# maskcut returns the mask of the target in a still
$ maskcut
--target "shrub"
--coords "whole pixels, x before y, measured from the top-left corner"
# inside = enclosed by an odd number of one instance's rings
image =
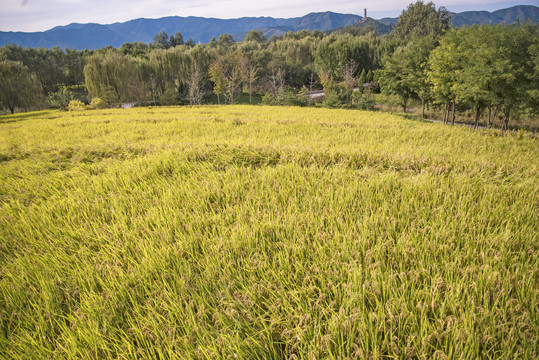
[[[79,100],[71,100],[69,103],[68,108],[67,106],[68,111],[82,111],[86,109],[84,103]]]
[[[176,91],[169,89],[167,89],[159,98],[159,104],[162,105],[177,105],[178,103],[178,96]]]
[[[277,100],[272,94],[268,93],[267,93],[263,95],[262,99],[262,103],[265,105],[278,105],[278,101]]]
[[[358,91],[359,92],[354,92],[352,95],[352,102],[354,106],[361,110],[372,110],[370,111],[376,110],[376,102],[373,96],[369,93],[362,93]]]
[[[93,98],[90,104],[90,108],[93,109],[103,109],[108,107],[108,103],[104,100],[100,98]]]
[[[299,95],[292,92],[288,92],[285,96],[284,101],[286,106],[306,106],[307,102],[306,100],[302,99]]]
[[[309,102],[309,98],[308,91],[306,88],[302,88],[298,93],[295,93],[291,91],[287,92],[285,96],[285,105],[292,106],[307,106]]]
[[[333,91],[329,92],[326,92],[324,101],[322,105],[325,107],[330,108],[338,108],[338,107],[342,106],[343,102],[341,98],[337,92]]]
[[[366,90],[372,93],[380,93],[380,87],[377,81],[373,80],[368,83],[368,85],[365,90]]]
[[[47,101],[51,108],[56,108],[62,110],[67,110],[69,104],[74,98],[73,94],[66,89],[67,88],[63,88],[57,92],[53,92],[49,93],[47,97]]]

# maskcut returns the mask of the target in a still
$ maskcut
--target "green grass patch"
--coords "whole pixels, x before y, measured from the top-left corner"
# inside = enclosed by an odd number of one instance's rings
[[[514,135],[427,123],[382,113],[345,110],[251,106],[204,106],[200,107],[161,107],[68,112],[48,111],[0,118],[0,358],[228,359],[343,358],[536,358],[538,349],[538,176],[539,152],[537,137],[523,131]]]

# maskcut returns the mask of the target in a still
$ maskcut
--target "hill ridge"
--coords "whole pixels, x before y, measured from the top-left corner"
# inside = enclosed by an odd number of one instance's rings
[[[288,31],[311,30],[328,31],[355,24],[363,18],[359,15],[338,13],[330,11],[324,12],[312,12],[300,17],[287,18],[259,17],[245,17],[230,19],[209,18],[192,16],[183,17],[178,15],[174,15],[158,18],[140,18],[108,24],[88,23],[73,23],[62,26],[57,26],[42,32],[0,32],[0,46],[8,44],[20,45],[24,47],[40,47],[51,48],[56,47],[80,49],[99,49],[107,46],[118,47],[127,42],[142,42],[149,43],[158,32],[164,31],[170,34],[181,32],[185,40],[191,38],[196,42],[208,43],[211,38],[225,33],[233,35],[236,40],[241,40],[246,33],[251,30],[262,30],[265,36],[281,35]],[[520,5],[509,8],[497,10],[493,12],[483,11],[470,11],[459,13],[451,13],[453,17],[452,22],[455,26],[469,25],[477,23],[509,24],[514,22],[518,19],[524,20],[529,17],[535,23],[539,17],[539,8],[532,5]],[[371,20],[382,24],[392,26],[397,22],[397,18],[385,18],[378,20]],[[390,29],[381,25],[378,29]]]

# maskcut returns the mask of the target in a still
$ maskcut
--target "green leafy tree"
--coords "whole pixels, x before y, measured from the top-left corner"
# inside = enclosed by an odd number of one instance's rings
[[[14,113],[16,108],[26,108],[37,103],[41,97],[41,91],[37,77],[28,71],[28,68],[21,63],[8,60],[0,61],[0,85],[0,104],[4,107],[9,109],[11,113]]]
[[[530,102],[529,91],[537,86],[534,77],[533,57],[529,50],[537,43],[537,29],[528,24],[518,25],[510,26],[476,25],[453,30],[441,38],[439,47],[432,52],[429,62],[430,68],[428,75],[432,82],[434,92],[437,98],[447,101],[452,98],[460,102],[466,103],[473,107],[475,114],[474,124],[476,128],[484,110],[488,108],[488,115],[487,126],[490,126],[498,110],[502,111],[504,119],[503,128],[508,128],[510,115]]]
[[[36,75],[42,87],[43,94],[56,91],[59,85],[63,85],[68,83],[66,77],[66,60],[64,52],[58,48],[49,49],[41,48],[36,49],[32,48],[24,48],[14,45],[5,45],[0,52],[0,60],[7,60],[19,62],[26,66],[29,72]]]
[[[135,57],[145,57],[147,54],[150,48],[146,43],[140,42],[127,42],[129,43],[124,43],[119,49],[121,53],[125,55],[129,55]]]
[[[231,44],[234,44],[233,36],[229,34],[221,34],[218,38],[217,43],[218,47],[222,48],[227,49],[233,45]]]
[[[422,37],[427,36],[436,37],[446,32],[449,28],[451,16],[445,7],[439,7],[438,11],[432,1],[425,4],[422,0],[409,5],[400,15],[393,31],[393,34],[400,38],[409,39],[416,37]]]
[[[367,76],[366,82],[372,82],[374,79],[374,73],[371,68],[371,70],[368,71]]]
[[[230,52],[224,56],[224,69],[225,89],[224,93],[230,104],[234,103],[237,98],[242,92],[242,81],[241,66],[239,62],[239,57],[237,53]]]
[[[49,93],[47,97],[47,101],[52,108],[56,108],[62,110],[67,110],[70,101],[75,99],[73,95],[68,89],[64,87],[57,92]]]
[[[460,71],[462,65],[458,52],[459,40],[457,40],[457,32],[453,30],[448,32],[441,38],[439,46],[433,50],[429,56],[428,64],[428,68],[426,72],[429,81],[431,85],[431,89],[435,103],[443,106],[444,110],[443,122],[445,123],[447,119],[447,109],[451,101],[453,104],[453,110],[452,123],[454,126],[456,95],[457,75]]]
[[[404,113],[410,99],[414,98],[418,98],[422,100],[422,116],[425,117],[425,104],[429,100],[431,93],[431,86],[428,78],[425,73],[428,63],[429,55],[435,45],[434,39],[427,37],[417,38],[407,44],[396,49],[394,53],[385,57],[384,68],[381,70],[380,83],[383,92],[399,96]]]
[[[188,102],[188,86],[191,67],[192,59],[188,52],[186,47],[178,46],[180,47],[171,48],[167,50],[154,50],[149,55],[149,60],[152,76],[152,82],[149,84],[153,84],[152,91],[156,98],[167,91],[173,91],[182,102]]]
[[[352,93],[354,89],[358,83],[357,72],[358,64],[353,60],[349,60],[343,64],[343,87],[345,91],[346,95],[346,105],[349,106],[350,104],[350,98]]]
[[[258,80],[258,70],[252,59],[240,52],[238,60],[240,68],[241,75],[245,88],[249,94],[249,102],[252,103],[252,94],[254,93],[256,81]]]
[[[527,106],[528,111],[535,115],[539,114],[539,43],[537,40],[539,37],[539,30],[537,27],[535,30],[535,35],[531,38],[536,40],[532,42],[528,48],[528,53],[532,60],[530,63],[532,70],[529,75],[530,85],[526,90],[528,99]]]
[[[123,101],[133,101],[129,88],[130,84],[135,77],[140,76],[140,69],[135,59],[110,50],[102,54],[96,54],[88,58],[84,71],[86,85],[92,97],[97,97],[102,99],[111,104]]]
[[[189,76],[189,82],[188,84],[190,105],[201,105],[204,94],[204,88],[203,86],[204,76],[199,65],[196,61],[192,61],[191,70]]]
[[[403,112],[405,112],[410,99],[414,97],[414,92],[409,81],[408,75],[410,70],[407,66],[405,62],[410,55],[410,54],[405,47],[398,47],[394,54],[385,58],[384,66],[380,72],[379,79],[382,92],[388,94],[397,95],[400,100],[400,104],[403,108]]]
[[[267,94],[266,98],[270,98],[272,99],[270,103],[277,105],[277,104],[284,105],[285,101],[285,95],[286,79],[285,81],[286,72],[283,68],[277,67],[278,68],[273,67],[271,71],[266,78],[266,86]]]
[[[510,26],[496,25],[496,41],[499,56],[495,60],[495,76],[493,84],[495,103],[499,105],[503,113],[503,128],[508,130],[511,113],[516,114],[529,107],[537,109],[538,93],[539,89],[538,54],[532,52],[539,45],[539,29],[527,23]]]
[[[428,62],[431,51],[434,49],[436,44],[434,39],[430,37],[424,37],[416,39],[408,44],[402,54],[406,76],[405,81],[407,85],[415,95],[422,103],[422,117],[425,118],[425,109],[426,103],[432,98],[431,84],[427,75],[426,74],[428,67]]]
[[[244,41],[253,41],[259,43],[263,43],[267,40],[266,39],[263,34],[262,31],[256,30],[250,30],[246,35],[244,39]]]
[[[154,47],[166,49],[170,47],[169,38],[168,34],[164,31],[162,31],[157,34],[154,37],[153,45]]]
[[[366,69],[362,69],[362,73],[361,71],[358,82],[361,90],[363,88],[364,84],[368,82],[367,75],[367,74],[365,70]]]
[[[182,32],[176,32],[175,34],[170,36],[169,41],[169,43],[170,47],[174,47],[182,45],[184,45],[184,41],[183,36],[181,33]]]
[[[81,51],[66,49],[63,57],[64,61],[63,62],[65,71],[64,75],[64,79],[65,85],[84,85],[84,74],[83,72],[85,64],[85,59],[86,53]]]
[[[470,103],[475,108],[475,116],[474,127],[477,127],[484,108],[495,100],[493,89],[494,84],[497,80],[497,73],[496,67],[501,65],[500,62],[504,61],[503,54],[499,54],[494,32],[495,28],[491,26],[473,26],[460,29],[457,32],[459,42],[457,47],[458,51],[457,57],[460,65],[455,88],[457,99]]]
[[[210,64],[209,71],[209,79],[214,83],[213,90],[217,96],[218,100],[218,104],[220,104],[220,95],[224,94],[225,91],[226,81],[224,74],[224,65],[221,59],[217,58]]]

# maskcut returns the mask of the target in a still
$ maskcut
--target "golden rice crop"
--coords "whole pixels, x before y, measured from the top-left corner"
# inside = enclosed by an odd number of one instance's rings
[[[536,358],[538,354],[538,139],[531,133],[502,134],[498,131],[476,131],[405,119],[394,115],[362,111],[249,106],[208,106],[119,109],[78,112],[47,111],[0,117],[0,358],[228,359],[461,358]]]

